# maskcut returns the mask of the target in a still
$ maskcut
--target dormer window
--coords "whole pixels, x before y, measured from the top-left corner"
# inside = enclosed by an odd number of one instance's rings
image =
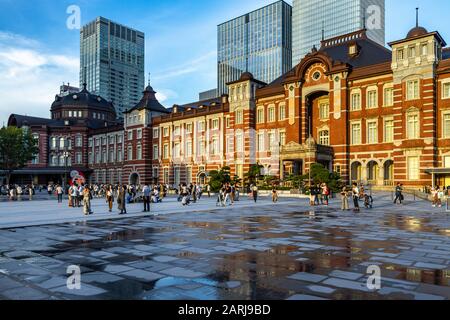
[[[352,56],[357,54],[358,53],[358,49],[356,44],[351,44],[349,47],[349,55],[351,55]]]

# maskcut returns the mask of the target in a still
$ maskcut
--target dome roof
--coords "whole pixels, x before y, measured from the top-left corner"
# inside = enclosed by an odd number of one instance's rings
[[[165,108],[158,100],[156,97],[156,92],[149,83],[148,85],[143,92],[143,97],[137,105],[131,109],[125,112],[126,113],[130,113],[136,110],[140,110],[147,109],[147,110],[161,113],[165,113],[167,114],[171,112]]]
[[[77,93],[72,93],[68,95],[64,96],[56,96],[54,103],[52,105],[52,109],[57,107],[72,106],[70,107],[77,106],[94,107],[98,109],[102,109],[105,111],[115,112],[115,109],[112,103],[106,100],[98,95],[91,94],[86,88],[86,84],[83,85],[83,90]]]
[[[407,33],[407,38],[414,38],[420,36],[422,36],[428,34],[428,32],[425,28],[418,26],[410,30],[408,34]]]
[[[249,72],[245,72],[241,75],[240,79],[241,81],[252,80],[254,79],[253,75]]]

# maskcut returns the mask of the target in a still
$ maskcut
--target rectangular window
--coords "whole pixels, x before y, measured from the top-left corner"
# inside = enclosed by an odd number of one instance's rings
[[[377,91],[375,90],[369,90],[367,94],[367,108],[376,108],[377,106]]]
[[[165,137],[169,137],[169,128],[168,127],[164,127],[163,130],[163,136]]]
[[[190,134],[193,132],[193,127],[192,123],[188,123],[187,125],[186,123],[186,131],[189,135]]]
[[[257,137],[258,147],[257,145],[258,152],[262,152],[266,150],[263,149],[265,148],[264,143],[264,135],[263,133],[259,133]]]
[[[175,126],[174,129],[174,134],[175,136],[179,136],[180,134],[180,126]]]
[[[211,144],[211,148],[210,153],[213,155],[218,155],[219,153],[219,139],[217,137],[213,137],[212,140]]]
[[[154,144],[156,145],[153,145],[153,160],[158,160],[159,156],[159,149],[158,145]]]
[[[421,52],[422,56],[427,56],[428,54],[428,44],[422,44],[421,48]]]
[[[444,156],[443,160],[443,164],[444,168],[450,168],[450,156]]]
[[[394,140],[394,120],[392,119],[385,119],[384,124],[384,142],[388,143],[392,143]]]
[[[169,157],[169,146],[168,144],[164,144],[163,149],[163,157],[164,159],[168,159]]]
[[[181,155],[181,148],[180,143],[175,143],[174,146],[173,155],[175,158],[179,158]]]
[[[213,119],[212,122],[212,129],[215,130],[219,129],[219,119]]]
[[[200,156],[203,156],[205,152],[205,143],[203,139],[200,139],[198,142],[197,154]]]
[[[370,144],[374,144],[378,143],[378,134],[377,121],[368,121],[367,124],[367,143]]]
[[[416,54],[416,48],[414,47],[410,47],[409,50],[409,58],[415,58]]]
[[[268,137],[269,149],[272,153],[273,152],[277,150],[276,145],[275,134],[273,132],[269,132],[271,133],[268,133]]]
[[[128,132],[128,140],[133,140],[133,131],[131,130],[129,131]]]
[[[351,110],[354,111],[361,110],[361,94],[359,93],[353,93],[351,96]]]
[[[446,83],[444,83],[442,88],[443,92],[443,99],[450,99],[450,82]]]
[[[198,132],[204,132],[205,130],[205,122],[203,121],[199,121],[198,124]]]
[[[405,60],[404,59],[404,51],[405,50],[401,49],[397,51],[397,61]]]
[[[234,147],[233,142],[234,144],[234,138],[230,137],[231,138],[227,138],[227,143],[226,147],[227,153],[232,153],[234,152],[233,147]]]
[[[274,122],[276,121],[275,112],[275,107],[270,107],[268,110],[268,122]]]
[[[416,100],[420,98],[419,91],[419,80],[411,80],[406,83],[407,96],[407,100]]]
[[[408,162],[407,160],[408,166],[408,179],[411,180],[419,180],[419,167],[420,162],[419,161],[419,157],[414,156],[416,157],[408,157]]]
[[[243,112],[242,110],[238,110],[237,112],[236,110],[235,116],[236,120],[236,124],[243,124]]]
[[[236,136],[236,152],[243,152],[243,138],[241,134],[240,134]]]
[[[393,97],[393,88],[385,88],[384,93],[384,105],[385,107],[389,107],[393,106],[394,102]]]
[[[138,129],[137,132],[137,139],[142,139],[142,129]]]
[[[186,144],[186,150],[185,152],[187,157],[191,157],[193,153],[192,146],[192,141],[187,141]]]
[[[230,117],[227,117],[225,118],[226,128],[230,128],[231,124],[230,126]]]
[[[419,121],[419,115],[417,114],[412,114],[407,116],[407,138],[410,139],[418,139],[420,136],[420,131],[419,133],[420,128]]]
[[[443,138],[450,138],[450,114],[444,114],[443,117]]]
[[[353,123],[351,126],[352,131],[351,132],[351,141],[352,145],[360,145],[361,143],[361,124],[359,123]]]
[[[81,164],[82,162],[82,153],[78,152],[77,154],[76,152],[76,162],[77,164]]]
[[[258,110],[257,108],[257,123],[259,124],[264,123],[264,110],[263,108],[259,108]]]
[[[143,146],[139,145],[137,147],[137,160],[142,160],[142,147]]]
[[[329,107],[329,103],[320,103],[319,106],[319,116],[321,120],[325,120],[329,119],[330,110]]]
[[[329,130],[321,130],[319,133],[319,144],[321,145],[328,146],[330,145],[329,134]]]
[[[284,146],[286,143],[286,133],[284,132],[280,132],[279,137],[279,141],[281,146]]]
[[[159,130],[158,128],[154,128],[153,131],[153,138],[159,138]]]
[[[286,108],[284,104],[280,104],[279,109],[279,120],[281,121],[286,119]]]

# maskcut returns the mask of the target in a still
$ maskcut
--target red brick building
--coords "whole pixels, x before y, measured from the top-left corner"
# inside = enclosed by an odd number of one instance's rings
[[[288,174],[305,174],[312,163],[318,162],[339,173],[346,182],[362,181],[381,186],[389,186],[397,182],[416,187],[431,184],[450,185],[450,50],[438,32],[429,32],[422,27],[412,29],[404,39],[390,43],[391,51],[368,39],[364,30],[322,41],[320,49],[315,48],[292,70],[269,84],[262,83],[246,72],[238,81],[228,84],[230,94],[219,98],[166,109],[156,99],[154,90],[150,86],[146,88],[142,101],[134,108],[126,112],[125,125],[112,124],[102,128],[78,129],[89,147],[83,155],[83,163],[93,182],[162,182],[175,185],[181,182],[206,182],[209,171],[229,165],[232,174],[242,177],[252,164],[260,163],[264,168],[264,174],[284,178]],[[43,168],[48,164],[49,133],[40,133]],[[38,126],[32,126],[33,132],[40,132]],[[10,125],[19,124],[11,120]]]

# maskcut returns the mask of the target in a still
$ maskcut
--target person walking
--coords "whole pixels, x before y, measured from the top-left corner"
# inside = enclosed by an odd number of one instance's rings
[[[62,203],[63,193],[64,192],[62,187],[59,185],[57,185],[56,190],[57,197],[58,201],[58,203]]]
[[[354,212],[360,212],[359,201],[359,194],[360,192],[357,183],[353,183],[352,193],[354,206]]]
[[[403,198],[403,193],[402,195],[403,190],[402,185],[399,183],[398,183],[395,189],[395,195],[394,204],[398,204],[397,203],[398,200],[400,204],[402,204]]]
[[[143,188],[142,193],[143,191],[144,212],[150,212],[150,204],[151,190],[148,184],[146,184]]]
[[[34,188],[34,186],[31,186],[28,188],[29,198],[30,201],[33,200]]]
[[[322,204],[325,204],[323,205],[328,206],[329,204],[329,200],[330,190],[325,182],[322,186]]]
[[[444,194],[443,189],[442,191],[440,187],[437,187],[437,205],[440,209],[442,207],[442,203],[444,196]]]
[[[89,215],[93,214],[92,210],[91,209],[91,201],[92,195],[90,190],[89,187],[86,186],[83,190],[82,197],[83,195],[83,207],[84,215]]]
[[[107,188],[106,193],[106,202],[108,203],[109,211],[110,212],[112,212],[113,205],[114,199],[114,194],[113,187],[111,185]]]
[[[117,200],[118,206],[119,211],[120,209],[120,213],[118,214],[125,214],[127,213],[126,208],[126,190],[123,185],[119,186],[118,196]]]
[[[194,183],[191,189],[191,192],[193,203],[196,203],[197,201],[197,185],[194,181]]]
[[[257,202],[258,192],[258,188],[255,184],[252,188],[252,191],[253,199],[255,203]]]
[[[211,186],[208,184],[206,188],[207,190],[208,198],[212,197],[211,196]]]
[[[272,201],[273,203],[277,203],[278,201],[278,193],[277,189],[275,185],[273,185],[272,188]]]
[[[348,187],[344,187],[341,192],[341,209],[342,211],[346,211],[350,210],[349,203],[349,194],[347,188]]]

